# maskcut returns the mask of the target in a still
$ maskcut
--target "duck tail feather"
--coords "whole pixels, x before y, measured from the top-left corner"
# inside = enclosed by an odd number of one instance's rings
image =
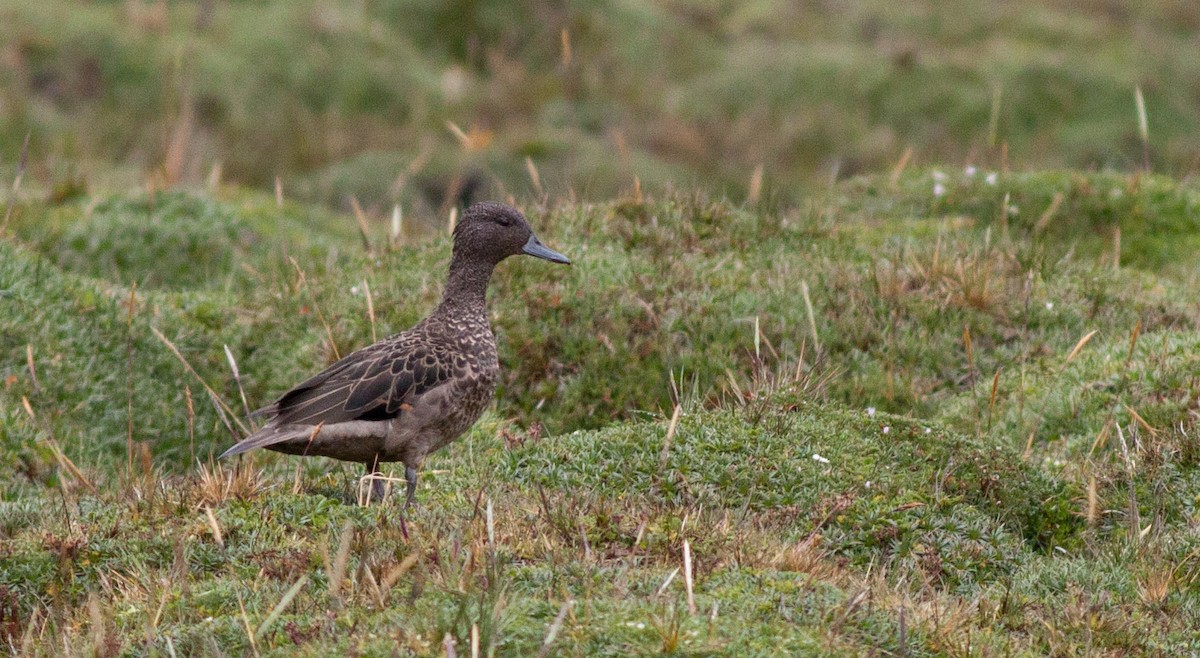
[[[263,428],[231,447],[221,454],[219,458],[226,458],[252,450],[262,448],[296,439],[305,438],[312,435],[314,427],[310,426],[285,425],[281,426],[268,426]]]

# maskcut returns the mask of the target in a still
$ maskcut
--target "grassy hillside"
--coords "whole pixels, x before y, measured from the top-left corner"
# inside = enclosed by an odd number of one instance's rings
[[[573,257],[569,270],[518,258],[498,268],[491,304],[505,373],[495,409],[465,439],[430,460],[416,509],[402,521],[398,505],[354,507],[355,468],[264,454],[236,464],[212,464],[211,456],[232,442],[245,412],[346,351],[412,323],[436,303],[449,247],[446,238],[409,225],[396,245],[383,224],[367,224],[368,251],[354,219],[230,187],[20,203],[0,252],[0,628],[7,645],[28,654],[283,655],[368,654],[467,655],[547,654],[832,655],[1174,655],[1197,648],[1200,478],[1195,444],[1197,327],[1195,226],[1200,189],[1165,177],[1051,172],[1021,174],[929,169],[850,180],[788,209],[731,204],[696,194],[524,207],[544,241]]]
[[[1171,656],[1200,654],[1200,355],[1200,189],[1193,180],[1200,144],[1200,61],[1194,55],[1200,8],[1193,2],[706,2],[333,0],[0,1],[0,574],[0,645],[16,656],[377,656]],[[514,258],[497,269],[490,296],[503,373],[495,403],[465,438],[427,461],[415,509],[358,504],[358,467],[263,453],[217,464],[213,458],[254,426],[246,413],[351,350],[411,325],[437,304],[448,259],[447,218],[463,203],[486,196],[520,204],[545,242],[572,258],[570,269]]]
[[[1149,126],[1149,160],[1158,170],[1185,177],[1195,170],[1200,64],[1191,54],[1200,8],[1179,0],[1143,3],[1013,2],[753,2],[432,2],[417,0],[232,2],[227,0],[96,2],[1,2],[0,163],[11,165],[26,134],[31,134],[36,178],[51,183],[129,184],[149,172],[159,183],[204,181],[218,168],[224,179],[269,189],[278,175],[289,193],[341,205],[349,194],[383,213],[398,199],[432,218],[447,195],[478,184],[495,196],[564,195],[605,200],[638,184],[651,191],[695,187],[743,199],[760,165],[763,196],[791,200],[828,179],[890,169],[910,147],[917,162],[967,162],[991,166],[1134,170],[1145,163],[1134,92],[1143,90]],[[540,173],[535,185],[523,163],[527,156]]]

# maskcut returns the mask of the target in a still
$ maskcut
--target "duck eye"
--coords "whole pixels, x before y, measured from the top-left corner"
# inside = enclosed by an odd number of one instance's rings
[[[500,225],[504,227],[508,227],[512,225],[512,218],[507,216],[502,215],[497,217],[495,221]]]

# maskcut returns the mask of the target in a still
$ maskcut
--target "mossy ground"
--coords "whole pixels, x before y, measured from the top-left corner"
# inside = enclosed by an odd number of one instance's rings
[[[472,655],[531,655],[575,655],[685,654],[690,655],[1174,655],[1198,648],[1200,540],[1195,531],[1200,494],[1195,440],[1197,311],[1190,292],[1199,263],[1190,247],[1200,189],[1164,177],[1050,172],[1013,175],[921,170],[842,183],[793,210],[734,205],[696,195],[525,207],[543,240],[573,257],[569,270],[518,259],[500,266],[491,306],[506,375],[495,407],[466,438],[428,461],[416,510],[353,506],[356,467],[270,455],[214,465],[248,406],[264,403],[298,378],[372,338],[407,326],[437,302],[449,244],[441,233],[390,246],[383,225],[368,224],[368,252],[353,219],[231,188],[20,204],[0,253],[0,506],[0,631],[18,652],[180,655],[398,653]],[[192,245],[207,250],[210,267],[196,269],[174,254]],[[690,556],[694,614],[687,603],[684,546]]]

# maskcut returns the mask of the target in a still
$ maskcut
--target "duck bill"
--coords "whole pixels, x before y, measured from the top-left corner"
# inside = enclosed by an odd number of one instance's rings
[[[531,235],[527,242],[522,249],[525,254],[544,259],[554,263],[565,264],[569,265],[572,262],[565,256],[545,246],[538,240],[536,236]]]

